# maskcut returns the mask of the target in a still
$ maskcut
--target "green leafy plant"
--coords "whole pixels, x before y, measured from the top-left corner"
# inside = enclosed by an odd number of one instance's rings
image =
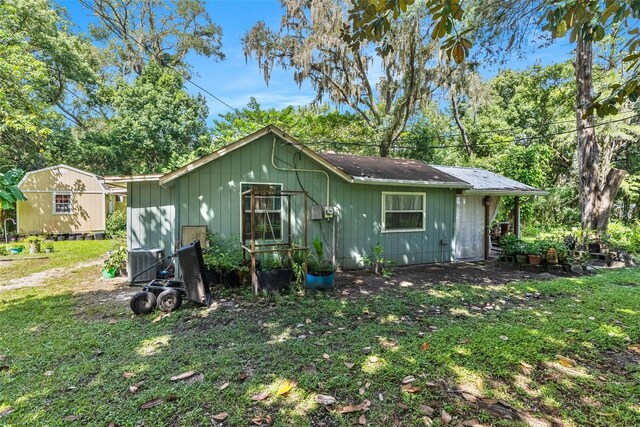
[[[106,221],[106,225],[105,229],[107,236],[112,237],[124,237],[126,234],[127,217],[126,210],[122,209],[118,209],[108,214]]]
[[[127,250],[126,243],[122,240],[118,240],[114,245],[113,249],[109,252],[109,256],[105,262],[103,269],[107,271],[115,271],[116,273],[121,270],[122,270],[125,265],[127,258]]]
[[[5,256],[9,254],[9,252],[6,245],[0,244],[0,256]]]
[[[283,263],[281,257],[277,252],[272,254],[266,254],[261,258],[260,263],[260,271],[271,271],[276,270],[283,269]]]
[[[20,169],[15,168],[10,170],[5,173],[0,173],[0,204],[3,210],[9,210],[14,208],[17,201],[22,201],[27,200],[25,196],[18,187],[18,184],[25,172]]]
[[[237,269],[242,265],[242,249],[240,245],[240,240],[234,236],[226,237],[217,233],[211,233],[207,235],[208,247],[203,252],[203,258],[206,266],[210,269],[220,274],[228,273]]]
[[[49,251],[52,252],[54,248],[54,245],[52,241],[48,240],[46,242],[45,240],[44,246],[43,244],[44,249]]]
[[[323,241],[317,236],[313,240],[313,245],[315,253],[310,256],[308,264],[308,268],[309,274],[317,276],[327,276],[335,271],[335,267],[331,261],[324,258]]]

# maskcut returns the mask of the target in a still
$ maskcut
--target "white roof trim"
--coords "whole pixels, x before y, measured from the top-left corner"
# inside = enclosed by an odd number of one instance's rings
[[[377,178],[359,177],[353,177],[351,180],[352,183],[356,183],[376,185],[387,185],[412,186],[426,186],[436,188],[463,189],[468,189],[472,188],[470,184],[458,182],[427,181],[398,180]]]
[[[131,182],[148,182],[159,181],[163,175],[159,174],[150,174],[146,175],[138,175],[116,176],[109,176],[105,177],[105,183],[116,186],[121,186],[124,184]]]
[[[25,182],[28,177],[34,174],[49,170],[61,168],[65,168],[85,175],[92,177],[99,182],[103,179],[102,177],[92,173],[73,167],[63,164],[56,165],[31,171],[25,173],[25,174],[18,184],[18,188]]]
[[[531,191],[523,190],[493,190],[472,189],[468,190],[464,190],[463,193],[473,195],[490,195],[513,196],[545,196],[549,194],[549,191],[539,190],[529,190]]]
[[[160,185],[164,185],[208,163],[248,144],[253,141],[270,133],[274,134],[283,140],[306,154],[314,160],[341,177],[347,181],[351,181],[351,176],[335,166],[307,147],[297,141],[275,126],[270,125],[234,142],[208,155],[194,161],[184,166],[164,175],[160,179]]]

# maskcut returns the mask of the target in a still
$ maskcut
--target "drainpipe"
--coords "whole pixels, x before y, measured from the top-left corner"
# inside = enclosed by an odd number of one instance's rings
[[[515,196],[514,199],[514,233],[516,237],[520,238],[520,203],[519,196]]]
[[[491,200],[490,196],[485,196],[483,200],[484,208],[484,259],[489,259],[490,249],[490,212]]]

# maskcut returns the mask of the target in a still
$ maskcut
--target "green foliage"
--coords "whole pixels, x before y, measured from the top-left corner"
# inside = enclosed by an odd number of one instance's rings
[[[51,251],[53,251],[54,247],[54,245],[53,241],[49,240],[46,240],[43,247],[48,250]]]
[[[514,234],[509,233],[503,237],[500,243],[502,249],[502,253],[509,256],[522,255],[528,255],[528,247],[527,243],[522,240],[517,238]]]
[[[209,138],[205,122],[208,112],[204,98],[200,96],[193,96],[184,91],[182,78],[173,72],[150,63],[139,77],[132,82],[120,78],[114,87],[104,88],[100,93],[100,98],[113,109],[114,115],[101,127],[84,135],[82,142],[82,162],[86,168],[97,173],[137,174],[166,172],[175,169],[191,159],[194,152]]]
[[[0,244],[0,256],[5,256],[9,255],[9,252],[6,245],[4,244]]]
[[[310,256],[308,260],[308,270],[310,274],[319,275],[325,275],[335,271],[335,267],[331,261],[324,258],[323,242],[318,235],[313,239],[313,245],[315,253]]]
[[[4,210],[10,210],[15,208],[15,201],[22,201],[26,200],[26,197],[18,187],[18,183],[24,175],[23,171],[19,169],[12,169],[5,173],[0,173],[0,207]]]
[[[640,222],[636,221],[626,225],[618,221],[612,221],[609,226],[608,233],[608,241],[613,248],[623,250],[630,253],[636,254],[640,253]]]
[[[108,260],[105,260],[103,269],[107,271],[114,271],[118,272],[125,267],[127,260],[127,248],[125,240],[119,240],[114,243],[112,248],[109,252]]]
[[[123,237],[126,235],[127,217],[127,213],[125,209],[116,209],[107,216],[106,223],[106,232],[107,236],[112,237]]]
[[[242,263],[242,249],[239,237],[235,236],[226,237],[217,233],[211,233],[207,235],[208,247],[203,249],[203,256],[205,264],[208,268],[218,273],[225,273],[233,271],[240,267]]]

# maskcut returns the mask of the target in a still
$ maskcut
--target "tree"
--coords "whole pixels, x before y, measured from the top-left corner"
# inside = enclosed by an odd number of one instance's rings
[[[388,157],[390,149],[400,137],[417,108],[427,102],[431,93],[430,85],[434,76],[434,71],[427,68],[434,55],[434,47],[426,34],[426,24],[419,8],[411,9],[400,19],[392,23],[385,43],[375,43],[363,42],[354,49],[341,37],[341,33],[348,24],[344,9],[345,3],[335,0],[308,1],[304,0],[282,0],[284,15],[279,30],[273,31],[263,22],[258,23],[242,38],[246,58],[255,58],[265,79],[268,84],[274,65],[284,69],[294,69],[294,80],[300,84],[309,80],[316,91],[318,102],[327,97],[336,104],[348,106],[365,121],[371,130],[379,139],[379,155]],[[374,64],[381,69],[377,84],[373,82]]]
[[[183,88],[183,80],[172,71],[152,63],[144,69],[142,74],[131,83],[123,79],[119,79],[114,87],[105,87],[99,95],[104,103],[112,106],[114,113],[110,118],[86,133],[81,135],[78,147],[81,151],[80,162],[86,168],[100,174],[131,174],[167,172],[181,166],[193,158],[202,145],[208,143],[209,136],[206,125],[206,119],[208,112],[204,98],[200,96],[191,96]]]
[[[24,171],[14,168],[4,173],[0,173],[0,206],[1,210],[9,210],[14,209],[16,201],[25,201],[27,199],[18,187],[19,182],[24,175]]]
[[[0,155],[7,165],[15,165],[27,169],[43,166],[46,143],[53,131],[52,124],[57,123],[61,113],[72,121],[73,117],[66,108],[67,86],[75,84],[91,85],[95,80],[92,65],[91,50],[85,40],[71,33],[68,24],[63,15],[45,0],[17,0],[9,2],[0,2],[0,98]]]
[[[100,20],[100,24],[91,26],[90,32],[98,42],[107,43],[108,63],[115,65],[123,77],[132,73],[141,75],[147,63],[154,62],[161,66],[176,67],[181,69],[188,68],[184,58],[190,52],[221,60],[225,58],[221,50],[222,29],[214,22],[206,11],[202,0],[80,0],[82,4],[93,12]]]

